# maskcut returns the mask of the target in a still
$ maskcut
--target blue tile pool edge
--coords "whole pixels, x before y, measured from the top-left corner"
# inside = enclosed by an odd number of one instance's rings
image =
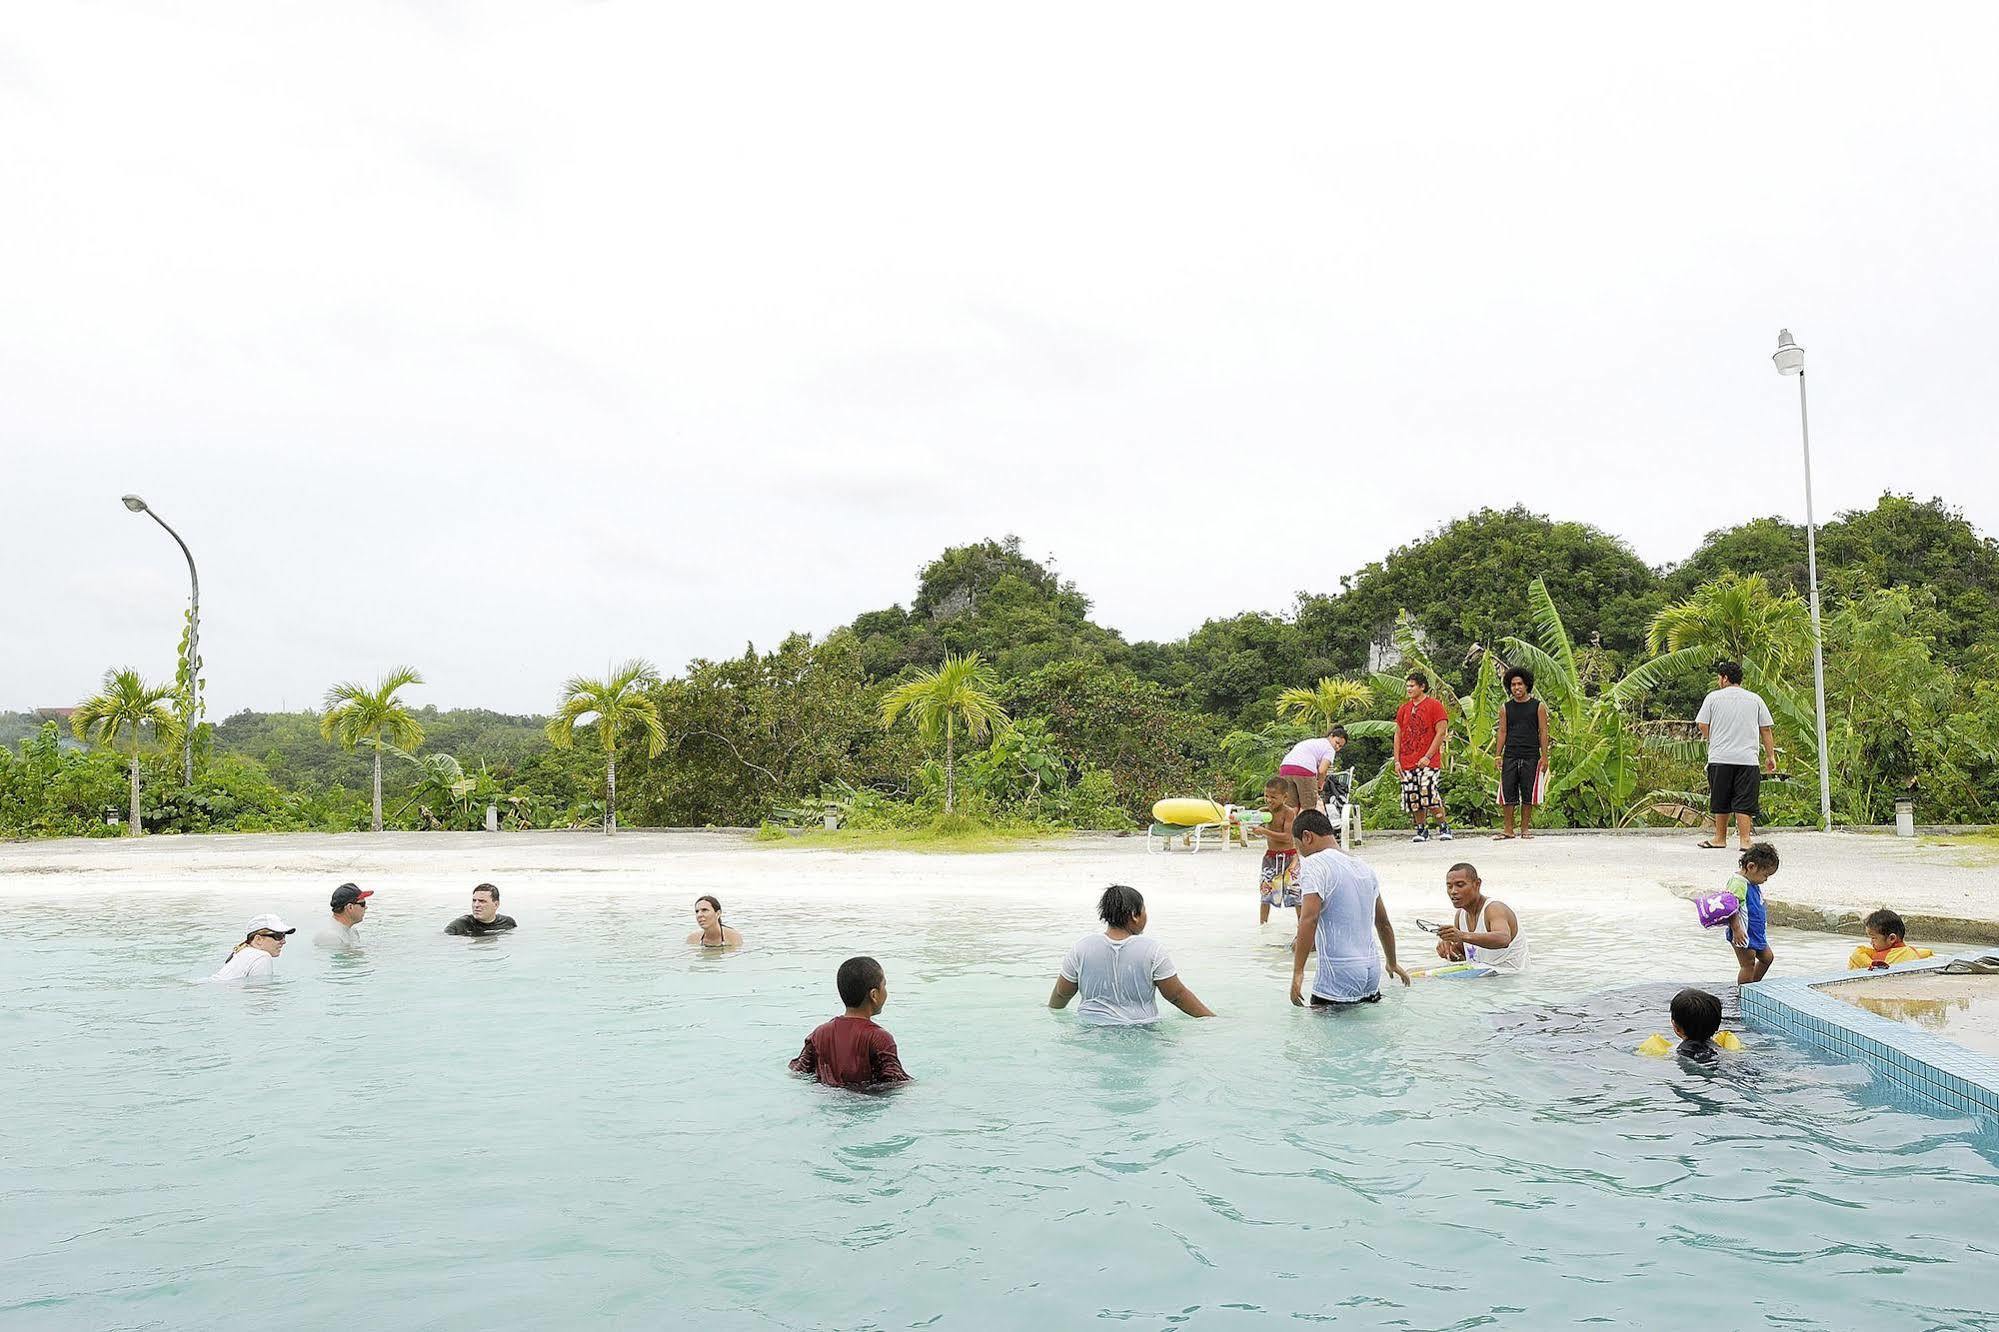
[[[1864,982],[1870,974],[1847,971],[1808,977],[1765,980],[1741,988],[1739,1005],[1745,1022],[1789,1037],[1815,1049],[1861,1063],[1897,1090],[1945,1111],[1999,1120],[1999,1060],[1826,995],[1821,988],[1834,984]],[[1940,971],[1951,959],[1938,957],[1888,968],[1889,973]],[[1999,948],[1962,956],[1999,958]]]

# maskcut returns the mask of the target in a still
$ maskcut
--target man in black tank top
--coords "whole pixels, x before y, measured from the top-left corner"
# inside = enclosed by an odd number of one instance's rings
[[[1547,708],[1533,693],[1534,675],[1524,667],[1511,667],[1505,674],[1507,696],[1498,720],[1496,743],[1499,755],[1501,803],[1503,807],[1503,828],[1494,840],[1514,838],[1516,809],[1519,816],[1519,837],[1531,837],[1533,809],[1540,803],[1549,765],[1551,738]]]

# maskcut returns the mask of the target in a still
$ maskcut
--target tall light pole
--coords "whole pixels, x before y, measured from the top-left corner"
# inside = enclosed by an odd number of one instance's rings
[[[140,497],[133,493],[122,496],[123,505],[131,512],[147,514],[174,539],[186,558],[191,580],[191,604],[185,660],[189,683],[188,723],[184,740],[184,782],[191,785],[193,774],[193,757],[196,723],[199,714],[200,660],[198,649],[199,605],[199,591],[198,576],[193,558],[184,540]]]
[[[1833,825],[1830,791],[1830,756],[1828,752],[1821,617],[1815,546],[1815,527],[1803,348],[1796,344],[1788,330],[1780,330],[1778,347],[1772,359],[1780,375],[1797,375],[1799,384],[1807,522],[1808,575],[1810,584],[1810,609],[1813,632],[1818,761],[1823,830],[1830,832]]]

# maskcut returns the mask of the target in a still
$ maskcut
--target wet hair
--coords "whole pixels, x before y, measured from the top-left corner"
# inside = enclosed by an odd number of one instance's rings
[[[708,903],[713,909],[719,919],[722,914],[722,906],[718,898],[710,894],[704,894],[696,898],[697,907],[702,902]]]
[[[1468,862],[1459,862],[1449,867],[1447,875],[1460,871],[1464,871],[1475,881],[1480,881],[1481,877],[1475,866]]]
[[[1739,858],[1739,867],[1745,869],[1755,867],[1763,870],[1768,874],[1774,874],[1779,868],[1780,862],[1778,852],[1772,844],[1758,841],[1742,852]]]
[[[1711,1040],[1721,1026],[1722,1008],[1721,1002],[1714,994],[1692,987],[1680,990],[1671,1001],[1670,1012],[1673,1023],[1686,1039],[1705,1042]]]
[[[1430,685],[1427,675],[1421,671],[1412,671],[1404,678],[1408,681],[1417,684],[1425,693],[1429,692]]]
[[[1135,918],[1145,910],[1143,895],[1136,889],[1127,885],[1111,884],[1101,895],[1098,906],[1098,914],[1105,923],[1113,928],[1128,929]]]
[[[1333,834],[1333,826],[1328,816],[1322,810],[1308,809],[1302,811],[1294,818],[1292,826],[1292,835],[1294,839],[1304,835],[1313,835],[1330,838]]]
[[[1864,925],[1868,930],[1880,933],[1885,937],[1906,937],[1906,923],[1900,915],[1891,909],[1881,908],[1871,913],[1865,918]]]
[[[1740,685],[1743,677],[1742,667],[1739,663],[1728,660],[1717,661],[1714,668],[1716,675],[1734,685]]]
[[[1345,740],[1349,738],[1346,728],[1342,725],[1335,724],[1330,727],[1326,734],[1328,739],[1340,739]]]
[[[868,1002],[871,991],[885,985],[885,973],[880,963],[870,956],[855,956],[841,963],[836,976],[836,986],[843,1004],[849,1008],[859,1007]]]
[[[472,892],[477,893],[484,892],[490,895],[493,901],[497,904],[500,899],[500,893],[496,886],[490,883],[482,883],[475,886]]]
[[[1535,685],[1535,677],[1533,671],[1525,667],[1515,666],[1509,668],[1504,675],[1503,683],[1509,692],[1513,681],[1517,678],[1524,681],[1528,692],[1532,692]]]

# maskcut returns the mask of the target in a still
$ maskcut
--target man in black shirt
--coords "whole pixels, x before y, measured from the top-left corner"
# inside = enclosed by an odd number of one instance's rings
[[[1515,837],[1514,822],[1517,807],[1520,821],[1519,837],[1531,838],[1532,813],[1543,797],[1548,772],[1551,741],[1548,713],[1544,702],[1532,696],[1534,677],[1530,670],[1513,666],[1505,674],[1506,697],[1498,719],[1496,739],[1500,770],[1500,800],[1503,807],[1503,827],[1494,840],[1507,840]]]
[[[493,884],[485,883],[473,888],[470,914],[459,917],[444,928],[446,934],[460,936],[481,936],[515,929],[517,923],[512,917],[498,914],[499,891]]]

